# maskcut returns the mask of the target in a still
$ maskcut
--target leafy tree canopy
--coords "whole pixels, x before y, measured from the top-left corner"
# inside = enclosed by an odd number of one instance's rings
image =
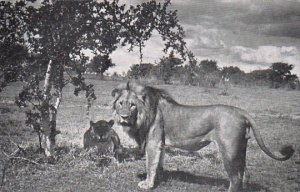
[[[276,62],[278,63],[274,63],[270,66],[270,70],[272,71],[269,78],[271,82],[272,82],[271,87],[275,88],[282,87],[286,86],[287,84],[292,88],[296,87],[295,86],[296,80],[298,80],[298,78],[295,74],[291,74],[291,71],[294,67],[294,65],[280,62]]]
[[[166,83],[170,83],[170,79],[173,75],[175,71],[175,67],[182,64],[183,63],[181,59],[176,57],[175,56],[173,51],[172,50],[168,57],[163,57],[160,61],[158,65],[161,77],[162,80]]]
[[[108,55],[97,55],[94,57],[93,58],[88,66],[92,71],[98,73],[96,74],[101,74],[102,77],[103,75],[103,73],[109,68],[115,66],[115,65],[109,57]]]
[[[291,71],[294,67],[294,65],[280,62],[276,62],[278,63],[273,63],[270,68],[276,73],[279,75],[285,76],[286,75],[290,75],[291,73]]]
[[[234,66],[230,66],[228,67],[223,67],[221,71],[221,75],[225,78],[229,78],[234,74],[243,74],[244,72],[242,70],[241,71],[239,67]]]
[[[217,62],[213,60],[202,60],[199,65],[200,66],[200,70],[204,72],[205,73],[211,73],[219,70],[217,64]]]
[[[148,63],[142,63],[140,64],[135,64],[131,66],[127,73],[127,76],[130,78],[138,79],[140,77],[147,77],[145,76],[150,75],[151,71],[156,67],[152,64]]]
[[[54,1],[44,0],[39,7],[32,7],[34,0],[21,0],[15,3],[0,1],[0,41],[1,49],[9,48],[1,56],[1,69],[6,69],[1,73],[2,79],[2,88],[8,82],[22,80],[25,85],[17,100],[19,106],[30,107],[27,112],[28,124],[41,126],[34,126],[44,134],[52,136],[53,141],[56,134],[55,128],[56,115],[62,96],[62,91],[66,84],[71,83],[75,86],[75,96],[81,91],[85,91],[89,107],[92,100],[96,98],[92,84],[86,85],[82,74],[86,69],[87,57],[83,51],[89,49],[96,55],[100,55],[108,60],[110,54],[120,46],[130,45],[130,51],[136,46],[140,47],[141,57],[145,41],[149,40],[155,29],[165,42],[164,51],[175,50],[184,59],[193,57],[192,53],[187,50],[183,39],[184,32],[178,21],[176,11],[168,9],[170,0],[159,3],[153,0],[134,6],[127,7],[119,4],[119,0],[105,1],[88,0],[82,1]],[[23,62],[16,62],[16,59],[9,59],[13,54],[21,54]],[[69,73],[70,69],[76,72],[76,75]],[[39,86],[44,82],[44,87]],[[31,60],[27,60],[29,54]]]

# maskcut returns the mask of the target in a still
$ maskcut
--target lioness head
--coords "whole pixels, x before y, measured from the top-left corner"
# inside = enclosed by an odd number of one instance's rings
[[[112,127],[114,123],[113,119],[108,122],[104,120],[101,120],[94,123],[95,122],[90,121],[90,128],[94,138],[98,140],[96,141],[103,142],[107,142],[111,140],[111,133],[113,130],[112,131]]]

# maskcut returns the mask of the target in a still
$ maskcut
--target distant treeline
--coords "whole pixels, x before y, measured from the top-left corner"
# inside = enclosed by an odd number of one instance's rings
[[[196,61],[183,65],[182,61],[171,53],[168,57],[162,58],[159,63],[155,65],[150,63],[136,64],[132,65],[126,75],[127,78],[134,79],[146,79],[161,82],[167,84],[182,84],[199,86],[214,87],[218,86],[221,83],[227,82],[235,85],[250,86],[254,85],[261,86],[267,86],[273,88],[300,89],[299,79],[297,75],[290,73],[294,66],[290,64],[280,62],[274,63],[267,69],[261,70],[256,70],[249,73],[246,73],[238,67],[234,66],[224,67],[222,68],[218,67],[217,62],[213,60],[203,60],[200,62]],[[118,78],[118,74],[113,74],[113,78]]]

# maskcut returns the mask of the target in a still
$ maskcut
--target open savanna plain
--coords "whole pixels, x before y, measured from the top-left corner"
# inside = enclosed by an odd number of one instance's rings
[[[134,150],[124,149],[124,157],[119,161],[109,156],[97,156],[82,149],[83,134],[88,129],[90,120],[96,121],[102,119],[108,120],[112,118],[112,101],[111,90],[121,82],[92,80],[87,80],[94,84],[97,98],[93,103],[90,113],[86,115],[86,100],[84,94],[74,96],[72,87],[65,88],[57,120],[57,128],[62,132],[57,137],[57,146],[54,158],[47,158],[42,154],[38,153],[38,135],[25,125],[25,117],[23,110],[15,106],[14,99],[21,87],[20,83],[13,84],[0,93],[0,169],[0,191],[38,191],[67,191],[101,192],[108,191],[123,191],[127,192],[142,191],[137,187],[138,182],[145,178],[145,159],[135,158]],[[191,105],[225,104],[239,107],[248,111],[255,120],[267,146],[273,151],[278,150],[282,145],[289,144],[293,145],[295,149],[295,154],[290,160],[283,162],[273,160],[261,151],[253,136],[249,141],[247,155],[247,166],[250,176],[248,187],[245,191],[256,192],[260,191],[289,192],[300,191],[300,91],[289,91],[281,89],[271,89],[263,87],[239,87],[229,86],[227,91],[223,87],[217,88],[207,88],[191,86],[173,85],[153,85],[166,90],[180,103]],[[212,144],[198,152],[194,153],[168,149],[165,160],[164,173],[158,187],[153,190],[159,192],[170,191],[175,192],[190,191],[227,191],[229,181],[216,147]],[[121,132],[120,127],[113,126],[118,133],[125,148],[131,148],[135,146],[133,141]],[[18,149],[17,145],[23,148],[18,154],[10,155]]]

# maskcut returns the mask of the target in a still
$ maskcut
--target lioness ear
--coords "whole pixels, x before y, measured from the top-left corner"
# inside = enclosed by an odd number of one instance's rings
[[[109,123],[109,124],[111,128],[114,124],[114,120],[110,120]]]
[[[113,88],[112,94],[111,92],[112,97],[117,98],[115,97],[119,96],[121,91],[120,90],[120,89],[115,88],[114,90]]]

